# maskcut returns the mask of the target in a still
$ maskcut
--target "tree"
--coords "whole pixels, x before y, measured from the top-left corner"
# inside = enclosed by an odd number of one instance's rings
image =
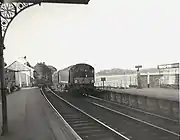
[[[48,65],[47,67],[44,63],[37,63],[34,68],[36,72],[37,72],[39,76],[43,76],[50,72],[49,67],[48,69]]]
[[[50,65],[48,65],[48,67],[51,71],[51,75],[52,74],[58,70],[54,67]]]
[[[44,64],[46,63],[37,63],[34,68],[35,72],[34,70],[34,76],[36,80],[36,81],[40,81],[39,80],[43,82],[45,82],[49,80],[49,76],[51,75],[51,72],[49,68],[47,68],[49,67]]]
[[[34,73],[34,77],[37,83],[42,82],[40,83],[44,82],[48,83],[52,83],[52,74],[56,71],[58,70],[54,67],[49,65],[48,67],[44,62],[42,63],[37,63],[34,68],[35,69]]]

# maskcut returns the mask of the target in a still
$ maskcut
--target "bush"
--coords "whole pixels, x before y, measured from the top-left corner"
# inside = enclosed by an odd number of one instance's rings
[[[174,89],[179,89],[179,84],[161,84],[160,86],[161,88]]]
[[[137,88],[139,86],[137,85],[129,85],[129,88]]]

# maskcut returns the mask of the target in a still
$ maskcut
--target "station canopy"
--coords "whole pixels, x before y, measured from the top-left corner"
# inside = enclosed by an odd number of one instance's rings
[[[87,3],[91,0],[3,0],[4,3],[21,2],[24,3],[57,3],[72,4],[89,4]]]

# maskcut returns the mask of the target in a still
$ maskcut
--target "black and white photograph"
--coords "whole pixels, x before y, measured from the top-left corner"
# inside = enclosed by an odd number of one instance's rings
[[[0,21],[1,25],[0,30],[0,140],[180,140],[180,94],[179,90],[180,38],[180,4],[179,0],[170,1],[164,0],[138,0],[134,1],[120,0],[0,0]]]

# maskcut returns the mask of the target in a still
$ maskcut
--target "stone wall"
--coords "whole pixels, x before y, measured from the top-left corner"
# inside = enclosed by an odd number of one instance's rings
[[[179,118],[180,113],[179,110],[179,102],[177,101],[173,101],[169,100],[161,99],[154,98],[141,95],[135,95],[124,93],[122,93],[110,92],[106,94],[101,97],[107,100],[115,102],[119,104],[121,104],[134,108],[142,110],[156,114],[169,118],[174,120],[178,120]]]

